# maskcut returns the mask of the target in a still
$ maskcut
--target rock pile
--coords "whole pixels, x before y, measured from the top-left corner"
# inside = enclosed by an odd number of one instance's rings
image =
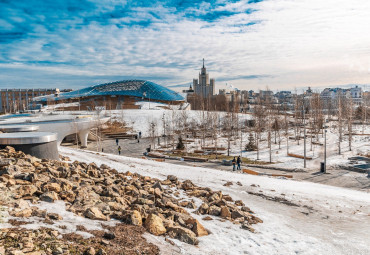
[[[48,228],[42,228],[34,230],[29,229],[17,228],[2,229],[0,233],[0,254],[23,255],[70,255],[74,254],[95,255],[120,254],[135,255],[139,254],[154,255],[159,255],[159,249],[153,244],[149,244],[142,236],[145,231],[145,228],[124,224],[118,224],[113,227],[108,227],[108,232],[101,230],[89,231],[94,237],[86,239],[79,235],[75,234],[66,234],[62,235],[56,230]],[[87,231],[81,226],[79,226],[81,230]],[[114,239],[110,239],[113,235]]]
[[[137,226],[143,226],[146,230],[155,235],[167,235],[193,245],[198,243],[197,237],[208,235],[209,231],[203,227],[201,223],[190,215],[188,211],[193,209],[196,214],[218,216],[222,220],[229,220],[253,232],[252,224],[263,222],[241,201],[235,201],[228,195],[224,194],[220,191],[214,191],[209,188],[198,187],[188,180],[182,182],[178,180],[176,176],[169,175],[165,181],[129,172],[122,173],[105,165],[98,166],[94,163],[88,164],[76,161],[71,163],[53,160],[41,160],[17,151],[10,147],[0,150],[0,192],[6,192],[12,194],[13,201],[10,214],[16,217],[28,217],[37,215],[51,221],[57,221],[61,217],[57,214],[39,210],[35,207],[30,207],[24,200],[28,200],[35,204],[39,201],[52,202],[59,200],[65,201],[68,210],[80,216],[95,220],[108,220],[112,218]],[[202,204],[197,208],[194,199],[185,200],[176,198],[180,191],[191,197],[195,197],[201,200]]]

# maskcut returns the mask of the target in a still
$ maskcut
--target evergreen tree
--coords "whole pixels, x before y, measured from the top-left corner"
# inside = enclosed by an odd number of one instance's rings
[[[249,136],[249,140],[248,145],[247,143],[245,147],[246,151],[255,151],[257,150],[257,146],[255,144],[254,137],[252,133],[250,133]]]
[[[176,147],[177,150],[183,150],[185,147],[182,140],[182,137],[179,137],[178,139],[178,143]]]

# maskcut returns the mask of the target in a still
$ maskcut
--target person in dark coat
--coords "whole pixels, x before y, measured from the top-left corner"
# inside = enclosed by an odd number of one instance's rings
[[[235,171],[236,163],[236,158],[234,157],[232,161],[233,169],[233,171]]]
[[[118,147],[119,140],[120,139],[116,139],[116,144]]]
[[[238,156],[236,163],[237,161],[237,170],[241,170],[241,161],[242,163],[240,156]]]

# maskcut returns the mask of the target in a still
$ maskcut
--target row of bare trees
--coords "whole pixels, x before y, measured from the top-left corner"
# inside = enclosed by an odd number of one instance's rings
[[[351,98],[340,95],[329,103],[323,100],[317,92],[310,95],[295,95],[293,108],[278,104],[268,97],[257,97],[256,101],[252,106],[252,110],[247,119],[243,113],[238,112],[238,107],[229,105],[224,112],[208,110],[207,101],[200,102],[200,110],[191,115],[189,111],[169,111],[162,119],[162,131],[158,129],[159,123],[151,123],[150,132],[153,137],[153,144],[155,136],[165,136],[164,140],[170,142],[170,148],[175,149],[178,137],[183,137],[186,152],[189,140],[196,141],[201,149],[211,143],[216,149],[220,147],[220,138],[224,140],[223,145],[227,147],[227,152],[229,156],[231,148],[240,143],[240,151],[242,152],[247,144],[252,140],[253,145],[247,148],[256,151],[256,159],[260,159],[260,151],[268,149],[270,163],[273,159],[273,151],[281,149],[285,139],[286,153],[289,154],[290,144],[303,145],[302,139],[306,138],[308,146],[307,150],[314,151],[315,146],[320,144],[320,138],[328,124],[338,136],[337,141],[339,154],[343,152],[344,141],[348,141],[348,150],[352,150],[353,134],[353,124],[362,125],[364,133],[369,119],[369,98],[364,98],[362,106],[355,105]]]

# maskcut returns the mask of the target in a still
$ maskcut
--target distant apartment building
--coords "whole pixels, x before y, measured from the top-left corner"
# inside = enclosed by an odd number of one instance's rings
[[[275,96],[280,104],[289,104],[293,103],[293,97],[291,91],[280,91],[276,93]]]
[[[208,98],[214,95],[215,91],[215,79],[209,79],[209,75],[206,71],[206,69],[204,63],[204,58],[203,60],[203,68],[202,66],[201,71],[199,74],[199,79],[193,79],[193,85],[194,93],[204,98]]]
[[[362,88],[357,86],[353,87],[355,88],[346,89],[338,88],[326,88],[321,92],[320,97],[321,99],[325,101],[329,100],[332,101],[336,101],[340,95],[341,98],[351,99],[354,104],[360,105],[362,102],[363,97]]]
[[[356,87],[350,89],[350,93],[354,104],[360,105],[363,101],[363,95],[362,88],[361,88],[357,86],[354,86]]]
[[[27,110],[29,105],[33,98],[40,96],[48,95],[53,94],[59,94],[60,90],[56,88],[51,89],[0,89],[0,113],[4,113],[22,111]],[[69,90],[63,90],[66,91],[71,91]]]

